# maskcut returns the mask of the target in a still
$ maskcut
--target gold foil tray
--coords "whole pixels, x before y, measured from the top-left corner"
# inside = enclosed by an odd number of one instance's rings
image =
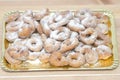
[[[117,48],[118,48],[117,46],[116,35],[115,31],[116,32],[115,28],[114,19],[112,13],[110,11],[101,9],[102,10],[93,10],[93,12],[101,12],[109,17],[110,21],[109,20],[110,30],[112,32],[110,32],[112,43],[113,49],[112,47],[113,54],[109,59],[105,60],[99,60],[97,64],[88,66],[86,65],[79,68],[63,67],[53,67],[48,64],[42,64],[41,66],[40,62],[39,64],[37,60],[33,62],[32,61],[30,62],[23,62],[22,64],[18,65],[11,65],[8,63],[7,62],[4,57],[5,49],[7,48],[8,44],[7,40],[5,40],[5,22],[3,18],[3,30],[2,45],[2,50],[1,65],[2,69],[6,71],[38,71],[53,70],[58,70],[56,71],[61,70],[107,70],[114,69],[119,65],[118,58],[118,52]],[[12,11],[10,13],[9,11],[6,15],[5,13],[5,17],[15,12],[16,11]],[[24,11],[20,11],[18,12],[22,12]],[[36,12],[35,10],[34,12]]]

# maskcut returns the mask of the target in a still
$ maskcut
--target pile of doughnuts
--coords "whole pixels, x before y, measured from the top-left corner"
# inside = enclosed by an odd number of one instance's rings
[[[5,35],[6,39],[9,43],[9,45],[5,52],[5,57],[6,61],[12,65],[17,64],[17,65],[22,64],[22,62],[29,60],[34,60],[39,59],[42,64],[44,64],[48,63],[52,66],[59,67],[67,66],[76,67],[80,67],[86,64],[96,64],[99,60],[103,59],[103,60],[107,59],[112,56],[112,47],[110,47],[111,41],[111,36],[109,35],[110,27],[108,26],[109,18],[108,16],[102,13],[98,12],[93,12],[87,9],[83,9],[76,11],[68,11],[70,10],[64,11],[60,11],[50,12],[49,9],[42,9],[42,10],[35,12],[31,10],[26,10],[26,11],[22,13],[18,11],[15,12],[6,17],[5,21],[6,25],[5,27],[6,29],[6,33]]]

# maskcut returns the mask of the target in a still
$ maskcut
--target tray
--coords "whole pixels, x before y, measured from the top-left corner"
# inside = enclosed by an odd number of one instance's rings
[[[38,71],[53,70],[107,70],[114,69],[119,65],[118,58],[118,53],[117,46],[116,35],[115,30],[116,32],[115,27],[114,20],[113,16],[111,12],[107,10],[102,10],[102,9],[100,10],[92,10],[95,12],[101,12],[108,16],[109,16],[110,20],[110,25],[111,37],[113,49],[112,48],[113,53],[112,57],[108,58],[110,59],[104,60],[100,60],[100,61],[102,65],[100,66],[82,67],[78,68],[64,67],[56,68],[58,67],[43,67],[46,65],[39,66],[41,65],[35,65],[38,63],[34,64],[34,66],[32,63],[32,65],[28,63],[27,65],[26,63],[19,65],[11,65],[8,63],[6,61],[4,57],[4,53],[7,46],[7,43],[5,39],[5,22],[3,18],[3,30],[4,34],[3,32],[2,48],[2,52],[1,65],[2,69],[6,71]],[[5,14],[5,18],[8,14],[9,15],[15,12],[16,11],[10,11],[12,12],[7,12],[9,13]],[[18,12],[22,12],[24,11],[20,11]],[[54,11],[53,9],[52,11]],[[36,12],[35,10],[34,12]],[[35,61],[37,62],[37,60]]]

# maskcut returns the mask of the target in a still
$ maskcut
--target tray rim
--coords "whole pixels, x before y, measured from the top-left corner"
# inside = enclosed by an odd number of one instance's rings
[[[17,70],[11,69],[5,66],[3,62],[4,57],[5,45],[5,41],[4,43],[5,37],[5,22],[4,18],[10,14],[11,14],[18,11],[19,12],[23,12],[26,10],[22,10],[10,11],[5,14],[2,21],[2,33],[3,31],[2,38],[2,53],[0,59],[1,67],[4,71],[11,72],[27,72],[31,71],[29,72],[34,71],[83,71],[90,70],[88,71],[99,70],[109,70],[116,69],[119,65],[118,50],[117,39],[116,34],[115,30],[116,32],[115,28],[115,24],[113,14],[110,10],[102,9],[89,9],[92,10],[94,12],[104,12],[108,14],[106,15],[109,15],[111,23],[111,29],[110,27],[112,34],[112,39],[111,37],[112,41],[112,45],[114,46],[113,49],[113,62],[111,66],[104,67],[100,67],[86,68],[71,68],[67,69],[61,68],[55,68],[49,69],[51,68],[46,69],[48,68],[35,69],[21,70]],[[64,9],[62,10],[50,10],[51,12],[58,11],[66,11]],[[31,10],[34,12],[38,12],[38,10]],[[74,10],[69,10],[72,11],[76,11]]]

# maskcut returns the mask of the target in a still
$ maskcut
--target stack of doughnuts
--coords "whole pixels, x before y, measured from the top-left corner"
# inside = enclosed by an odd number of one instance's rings
[[[109,34],[110,28],[108,25],[109,18],[107,15],[97,12],[93,12],[87,9],[83,9],[76,11],[72,11],[66,10],[68,11],[62,11],[50,12],[49,9],[43,9],[37,12],[34,12],[30,10],[26,10],[26,11],[22,13],[18,11],[15,12],[6,17],[6,24],[5,29],[6,27],[6,33],[5,35],[6,39],[9,43],[9,45],[5,52],[5,58],[9,64],[13,65],[17,64],[21,64],[25,61],[30,60],[34,60],[39,59],[42,64],[44,64],[48,63],[52,66],[59,67],[67,66],[76,67],[80,67],[85,65],[86,64],[95,64],[101,59],[105,60],[112,56],[112,47],[108,46],[112,44],[111,42],[111,38]]]

